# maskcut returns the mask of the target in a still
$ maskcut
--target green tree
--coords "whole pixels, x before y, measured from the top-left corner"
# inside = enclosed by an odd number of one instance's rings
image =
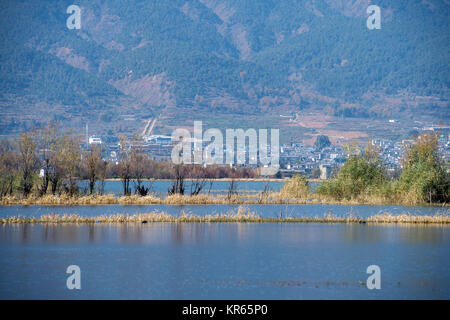
[[[330,140],[329,140],[328,136],[322,135],[318,135],[320,136],[317,136],[314,146],[317,150],[321,150],[325,148],[330,146],[331,144]]]
[[[438,135],[434,133],[417,136],[415,143],[408,147],[403,165],[404,169],[396,186],[397,195],[404,201],[413,204],[424,202],[450,202],[449,190],[450,182],[449,173],[445,170],[444,166],[439,157],[438,152]]]
[[[337,199],[349,199],[356,198],[364,194],[369,195],[378,194],[380,189],[386,182],[386,177],[384,165],[378,158],[375,148],[369,143],[362,155],[356,154],[351,154],[348,159],[338,172],[337,178],[323,183],[317,188],[317,193],[324,195],[330,196]]]

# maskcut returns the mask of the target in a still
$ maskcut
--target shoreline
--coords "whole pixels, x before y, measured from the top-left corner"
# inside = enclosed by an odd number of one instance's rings
[[[195,181],[199,180],[212,181],[221,181],[226,182],[234,180],[235,181],[242,181],[244,182],[249,181],[276,182],[284,182],[288,180],[290,178],[197,178],[199,179],[193,178],[186,178],[183,180],[188,181]],[[144,181],[174,181],[177,179],[158,179],[147,178],[143,179],[140,180]],[[309,182],[322,182],[327,180],[324,180],[311,178],[309,179],[305,179]],[[109,178],[104,180],[105,181],[122,181],[122,179],[118,178]],[[82,181],[89,181],[87,180],[79,180]]]

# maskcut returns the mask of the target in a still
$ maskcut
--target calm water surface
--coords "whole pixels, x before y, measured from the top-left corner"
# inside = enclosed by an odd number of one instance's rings
[[[235,190],[240,192],[251,191],[262,191],[266,187],[272,191],[279,192],[286,181],[257,181],[251,180],[247,181],[243,180],[234,182]],[[154,181],[144,181],[143,183],[145,186],[150,188],[150,192],[164,198],[167,194],[168,189],[171,187],[172,181],[168,180],[158,180]],[[201,193],[225,194],[229,188],[230,182],[231,181],[218,180],[211,182],[207,180]],[[113,181],[105,181],[104,191],[106,194],[123,195],[123,189],[122,182],[118,180]],[[79,184],[81,190],[88,190],[88,181],[81,181]],[[191,181],[187,180],[185,181],[186,187],[186,192],[189,193],[191,184]],[[131,181],[130,187],[133,192],[135,185],[134,181]],[[316,182],[311,182],[310,185],[313,190],[317,184]],[[96,188],[98,189],[99,184],[97,181]]]
[[[337,224],[303,224],[181,223],[177,224],[163,223],[143,224],[132,223],[112,225],[42,225],[38,224],[0,225],[0,299],[349,299],[418,299],[450,299],[450,227],[438,226],[355,225]],[[236,212],[239,205],[98,205],[92,206],[0,206],[0,217],[17,216],[39,216],[43,214],[78,214],[84,216],[124,213],[133,214],[159,211],[178,216],[183,212],[199,215]],[[338,216],[352,215],[363,217],[386,212],[394,214],[407,213],[419,215],[445,213],[446,209],[434,207],[313,205],[246,205],[249,211],[266,217],[293,216],[321,216],[331,213]],[[382,290],[368,290],[365,285],[367,277],[366,268],[373,263],[381,267]],[[68,265],[78,265],[81,269],[82,290],[67,290],[66,285]],[[238,190],[264,190],[264,182],[238,182]],[[170,181],[156,181],[151,188],[153,192],[165,194]],[[106,182],[106,193],[121,194],[121,182]],[[214,182],[210,190],[220,193],[228,187],[229,181]],[[279,191],[284,182],[270,182],[270,189]]]
[[[450,299],[450,228],[441,226],[352,225],[340,224],[298,224],[188,223],[172,224],[168,223],[134,224],[110,225],[0,225],[0,299],[7,299],[187,299],[340,299],[354,298],[369,299],[433,299]],[[73,264],[81,268],[82,290],[66,290],[66,267]],[[367,277],[366,268],[373,263],[381,267],[381,290],[368,290],[365,285]]]

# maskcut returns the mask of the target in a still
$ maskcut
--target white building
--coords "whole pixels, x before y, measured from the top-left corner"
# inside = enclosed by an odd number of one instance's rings
[[[89,138],[89,144],[100,145],[102,144],[102,142],[101,138],[92,136],[90,137]]]
[[[157,135],[151,135],[144,138],[147,143],[151,143],[163,145],[168,145],[172,144],[172,138],[171,136]]]
[[[321,165],[319,166],[320,172],[320,179],[323,180],[327,180],[329,177],[331,172],[331,168],[329,166]]]

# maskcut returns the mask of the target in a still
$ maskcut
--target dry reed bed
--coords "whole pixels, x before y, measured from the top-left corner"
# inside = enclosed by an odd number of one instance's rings
[[[59,196],[51,195],[46,195],[42,197],[33,197],[23,198],[15,196],[6,196],[0,199],[0,205],[99,205],[108,205],[112,204],[133,205],[165,204],[174,205],[194,204],[198,205],[203,204],[326,204],[349,205],[396,205],[411,205],[407,203],[392,203],[379,198],[371,198],[344,200],[337,200],[330,198],[313,195],[307,198],[283,198],[280,193],[272,193],[268,195],[257,194],[235,195],[229,196],[221,194],[214,196],[207,194],[203,194],[192,196],[176,194],[163,198],[158,197],[154,195],[142,196],[134,195],[117,197],[111,194],[105,195],[96,195],[72,197],[63,194]],[[450,204],[439,204],[443,207],[448,207]],[[430,205],[425,203],[422,205]]]
[[[193,196],[174,194],[163,199],[152,195],[144,196],[133,195],[129,196],[123,196],[117,197],[113,195],[102,195],[88,196],[70,197],[66,195],[56,196],[52,195],[48,195],[41,197],[35,197],[31,196],[27,198],[22,198],[14,196],[5,196],[0,201],[0,205],[107,205],[112,204],[135,205],[158,204],[180,205],[187,204],[251,204],[288,203],[279,199],[261,199],[244,196],[234,195],[230,197],[223,195],[214,196],[203,194]],[[305,201],[301,200],[302,204]],[[299,204],[299,201],[294,202]]]
[[[355,223],[359,224],[363,223],[396,224],[433,224],[450,225],[450,216],[447,214],[439,214],[423,216],[411,215],[407,214],[393,215],[387,213],[373,216],[366,218],[360,218],[351,215],[347,217],[340,217],[330,214],[320,217],[276,217],[271,218],[263,217],[254,213],[243,207],[239,207],[236,213],[230,213],[201,216],[183,213],[179,216],[173,216],[169,214],[156,212],[130,215],[124,214],[105,215],[93,217],[80,216],[76,214],[55,215],[57,214],[44,215],[37,217],[23,217],[19,216],[3,218],[0,219],[0,224],[47,223],[53,224],[74,223],[148,223],[155,222],[178,223],[216,223],[220,222],[227,223],[329,223]]]

